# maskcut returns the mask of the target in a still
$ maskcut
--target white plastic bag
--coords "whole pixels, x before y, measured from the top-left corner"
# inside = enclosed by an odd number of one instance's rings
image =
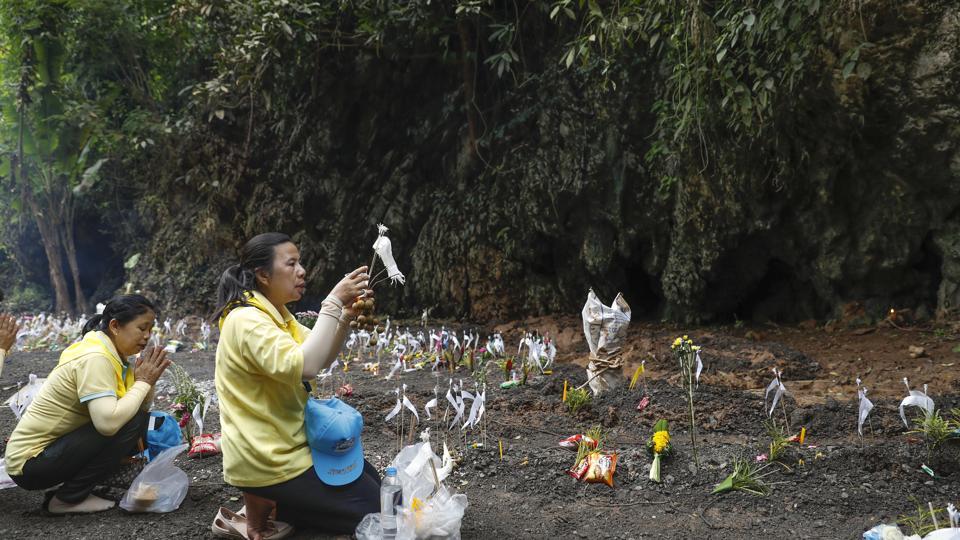
[[[179,507],[186,495],[189,487],[189,479],[183,471],[174,465],[174,459],[190,446],[186,444],[166,449],[148,463],[132,483],[120,503],[120,507],[130,512],[140,512],[163,513],[172,512]]]
[[[34,374],[30,374],[26,385],[21,388],[12,396],[6,402],[13,412],[18,420],[20,419],[27,408],[39,392],[45,382],[45,378],[39,378]]]
[[[583,329],[590,351],[590,361],[587,368],[587,378],[592,392],[596,396],[607,390],[616,388],[625,381],[619,369],[604,368],[604,364],[617,356],[626,338],[628,328],[631,318],[631,309],[621,294],[618,294],[611,306],[604,305],[591,289],[582,310]]]
[[[0,489],[5,489],[13,487],[17,485],[6,472],[4,459],[0,457]]]
[[[397,471],[403,491],[403,512],[398,515],[398,540],[415,539],[420,540],[446,539],[459,540],[461,522],[468,504],[466,495],[452,493],[441,483],[450,472],[442,466],[442,459],[433,452],[428,442],[422,442],[402,448],[391,464]],[[379,513],[367,514],[355,531],[359,540],[379,540],[382,536]],[[434,478],[434,468],[438,474]]]

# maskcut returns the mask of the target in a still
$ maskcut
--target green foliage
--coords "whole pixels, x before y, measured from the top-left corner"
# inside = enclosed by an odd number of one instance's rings
[[[576,388],[568,390],[565,403],[569,412],[572,414],[576,414],[580,409],[588,405],[591,400],[591,393],[586,389],[577,389]]]
[[[776,461],[783,456],[784,452],[790,444],[789,438],[786,433],[784,427],[779,425],[773,418],[764,423],[767,434],[771,440],[769,448],[769,461]]]
[[[176,363],[171,363],[168,372],[172,377],[175,390],[175,395],[172,401],[173,413],[177,420],[181,422],[181,426],[184,430],[186,436],[186,440],[190,441],[194,423],[193,419],[188,417],[188,421],[182,422],[183,416],[190,415],[195,408],[199,403],[202,407],[203,397],[192,376],[182,367]]]
[[[911,534],[923,537],[936,529],[935,523],[946,521],[946,509],[933,507],[932,510],[928,504],[924,504],[920,502],[912,495],[910,499],[916,507],[914,513],[902,515],[898,517],[897,524],[904,527],[909,528]]]
[[[33,313],[50,310],[52,305],[51,299],[49,293],[45,290],[34,284],[27,283],[22,285],[16,285],[12,289],[5,291],[5,296],[2,303],[4,311],[16,313]]]
[[[732,473],[720,483],[716,485],[712,493],[721,493],[729,491],[741,491],[758,496],[765,496],[769,494],[771,490],[769,485],[762,479],[772,472],[763,472],[770,464],[760,466],[742,458],[736,458],[733,465],[734,469]]]
[[[908,432],[912,434],[919,434],[923,435],[929,454],[935,451],[946,441],[954,436],[954,431],[960,428],[960,416],[953,412],[954,420],[944,418],[939,410],[930,415],[923,415],[917,418],[913,419],[914,429]]]

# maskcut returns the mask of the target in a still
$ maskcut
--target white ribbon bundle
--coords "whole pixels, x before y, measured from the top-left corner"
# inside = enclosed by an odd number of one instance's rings
[[[212,395],[208,394],[203,398],[202,409],[201,411],[201,403],[197,402],[192,412],[192,416],[198,428],[197,434],[204,434],[203,427],[205,418],[212,399]]]
[[[405,394],[407,388],[407,384],[402,384],[402,389],[398,388],[394,390],[397,395],[397,401],[395,406],[385,418],[385,422],[388,422],[401,411],[402,407],[408,409],[416,418],[419,424],[419,415],[415,407]]]
[[[430,408],[436,408],[438,404],[438,385],[435,385],[434,390],[435,397],[431,400],[426,403],[424,407],[426,416],[427,419],[431,419]]]
[[[403,365],[400,354],[396,355],[396,362],[389,373],[385,378],[386,380],[390,380],[394,375],[401,371]]]
[[[448,389],[446,396],[447,401],[450,403],[456,413],[448,429],[452,429],[453,426],[458,424],[463,417],[465,409],[465,404],[463,400],[463,393],[460,386],[456,385],[452,385],[452,379],[451,381],[451,388]],[[466,394],[470,395],[468,391]]]
[[[696,365],[695,374],[696,382],[698,387],[699,382],[699,378],[703,368],[703,364],[701,358],[699,349],[695,354]]]
[[[868,388],[864,387],[861,387],[861,379],[857,378],[856,380],[859,403],[858,422],[858,432],[861,437],[863,436],[863,430],[862,430],[864,422],[874,406],[872,402],[867,397]]]
[[[910,427],[905,415],[904,408],[910,406],[918,407],[924,410],[927,418],[931,417],[934,413],[935,407],[933,400],[927,396],[927,386],[925,383],[923,392],[910,390],[908,379],[904,376],[903,381],[909,393],[907,397],[902,400],[899,406],[899,411],[902,419],[906,427]]]
[[[781,371],[776,368],[771,369],[776,377],[771,382],[766,389],[764,399],[764,403],[765,407],[768,396],[773,391],[774,395],[771,406],[768,413],[768,417],[772,415],[773,411],[780,400],[784,395],[789,393],[783,384],[781,378]]]
[[[392,283],[396,283],[405,284],[405,277],[399,270],[392,254],[392,245],[390,239],[385,235],[389,229],[382,224],[378,224],[378,236],[373,245],[374,250],[383,263],[387,271],[388,277]]]
[[[483,391],[477,394],[477,396],[473,398],[473,402],[471,408],[468,418],[461,429],[465,429],[468,427],[473,427],[478,424],[485,410],[484,403],[485,405],[485,386]]]

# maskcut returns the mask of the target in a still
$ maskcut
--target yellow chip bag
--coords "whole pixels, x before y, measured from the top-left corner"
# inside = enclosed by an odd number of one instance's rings
[[[583,478],[586,483],[604,483],[613,488],[613,476],[615,472],[618,457],[616,453],[610,454],[605,454],[598,452],[593,452],[588,454],[584,461],[588,463],[587,471]]]

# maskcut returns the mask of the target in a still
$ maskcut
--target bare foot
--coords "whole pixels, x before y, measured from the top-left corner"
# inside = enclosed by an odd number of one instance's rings
[[[55,514],[82,513],[92,513],[105,511],[114,507],[116,503],[90,494],[86,499],[78,503],[68,503],[61,500],[56,496],[51,499],[48,505],[48,512]]]

